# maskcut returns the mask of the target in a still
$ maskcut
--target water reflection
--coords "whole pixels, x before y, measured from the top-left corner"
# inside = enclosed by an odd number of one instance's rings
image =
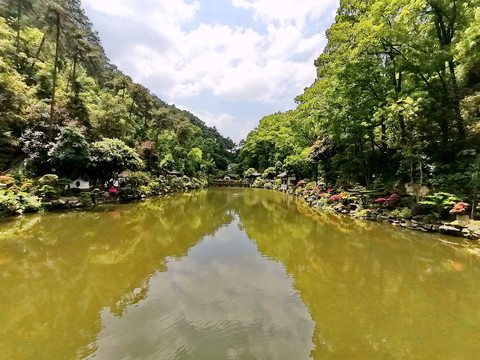
[[[452,243],[452,238],[415,232],[334,215],[317,213],[292,197],[279,198],[275,193],[262,191],[261,196],[252,192],[245,195],[244,205],[237,206],[243,224],[250,238],[255,240],[261,252],[285,265],[310,312],[316,324],[314,336],[315,349],[312,353],[313,359],[368,359],[405,358],[428,359],[459,359],[476,358],[480,344],[476,334],[480,333],[480,314],[479,310],[480,290],[475,281],[479,275],[479,255],[468,242]],[[267,208],[269,215],[258,221]]]
[[[208,195],[204,193],[186,194],[159,201],[150,201],[135,205],[106,208],[99,212],[47,214],[6,221],[0,229],[0,313],[2,317],[0,328],[0,359],[61,359],[82,358],[95,351],[95,340],[101,329],[99,313],[103,308],[109,308],[116,316],[125,313],[129,305],[134,304],[144,298],[148,291],[149,278],[159,271],[166,271],[168,257],[181,258],[205,235],[211,233],[224,224],[231,222],[232,218],[221,204],[215,207],[206,206]]]
[[[138,307],[130,309],[121,319],[112,317],[106,310],[102,317],[105,328],[100,335],[99,348],[94,356],[103,359],[307,359],[312,346],[311,337],[313,326],[310,316],[299,296],[292,288],[292,280],[285,273],[284,267],[280,264],[267,260],[259,254],[256,247],[238,227],[238,222],[234,221],[227,227],[221,229],[213,236],[208,237],[190,251],[187,257],[170,263],[168,272],[158,274],[150,280],[149,297]]]
[[[475,284],[479,274],[479,248],[466,242],[453,243],[450,238],[413,232],[378,224],[315,212],[293,197],[270,191],[243,189],[211,189],[136,204],[103,208],[95,212],[39,215],[4,221],[0,227],[0,359],[78,359],[94,357],[100,359],[307,359],[383,359],[387,358],[450,359],[476,358],[480,346],[477,335],[480,331],[480,289]]]

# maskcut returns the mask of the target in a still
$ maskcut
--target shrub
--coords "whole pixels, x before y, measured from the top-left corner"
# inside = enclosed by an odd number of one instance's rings
[[[411,212],[413,216],[420,216],[437,213],[438,207],[438,206],[434,204],[430,204],[418,203],[413,206]],[[437,217],[439,217],[439,214],[437,214]]]
[[[341,198],[341,196],[339,195],[332,195],[331,197],[330,195],[329,202],[339,202]]]
[[[56,189],[53,187],[49,185],[43,185],[39,190],[39,194],[43,197],[47,198],[51,198],[55,196],[57,193]]]
[[[445,218],[448,216],[449,210],[453,208],[457,203],[461,202],[460,198],[453,194],[441,192],[430,195],[424,197],[423,201],[419,202],[420,208],[417,205],[412,208],[412,213],[417,213],[420,215],[426,215],[430,213],[434,213],[437,217],[441,218]],[[418,210],[423,210],[423,212],[418,213]],[[432,210],[429,212],[425,212],[427,210]]]
[[[38,182],[40,186],[47,185],[48,185],[54,188],[58,187],[59,181],[59,179],[57,175],[51,174],[47,174],[40,178]]]
[[[273,186],[273,189],[276,190],[280,189],[281,185],[281,179],[276,179]]]
[[[462,213],[466,211],[468,205],[466,203],[462,202],[458,202],[458,203],[454,205],[454,206],[450,211],[450,213],[455,213],[457,214]]]
[[[266,181],[264,185],[264,188],[267,189],[272,190],[274,187],[274,181],[272,180],[268,181]]]
[[[405,219],[410,220],[412,217],[412,211],[407,207],[405,207],[401,209],[396,209],[391,212],[390,215],[396,218]]]
[[[357,211],[355,214],[357,217],[368,220],[376,220],[378,216],[378,214],[372,209],[364,209]]]
[[[186,176],[183,176],[181,179],[183,186],[185,189],[189,189],[192,188],[192,183],[190,178]]]
[[[262,177],[265,179],[274,179],[276,175],[276,171],[275,167],[269,167],[263,172]]]
[[[8,174],[9,175],[4,175],[0,176],[0,184],[2,184],[11,185],[15,183],[15,180],[13,176]]]
[[[143,172],[132,172],[128,178],[127,183],[128,184],[129,184],[134,188],[138,188],[143,185],[145,185],[149,183],[149,176],[147,173]]]
[[[12,191],[6,190],[4,191],[0,191],[0,212],[4,215],[9,215],[20,214],[22,208],[21,204],[16,197],[16,196]]]
[[[256,169],[254,168],[250,168],[244,172],[244,177],[248,177],[254,175],[252,174],[256,173]]]
[[[439,192],[432,195],[426,196],[424,198],[419,204],[433,205],[437,207],[439,207],[443,209],[449,209],[453,207],[456,203],[461,202],[460,198],[453,194],[443,192]]]
[[[157,181],[151,181],[149,184],[150,188],[156,191],[160,190],[160,183]]]
[[[257,188],[263,188],[265,184],[265,180],[259,177],[259,178],[256,179],[252,186],[252,187]]]
[[[398,206],[401,201],[401,198],[395,193],[386,198],[377,198],[375,201],[375,203],[379,203],[385,207],[390,209],[395,207]]]
[[[0,213],[4,215],[10,215],[21,214],[25,212],[35,212],[41,210],[41,202],[37,197],[32,195],[25,192],[21,192],[15,193],[6,189],[5,191],[0,191]]]
[[[92,174],[99,180],[106,181],[125,170],[133,171],[141,169],[143,166],[143,162],[136,151],[128,146],[122,141],[118,139],[110,139],[106,138],[102,140],[91,144],[90,149],[93,168]]]
[[[295,186],[299,187],[303,187],[305,185],[305,181],[301,180],[297,183],[297,185]]]
[[[93,202],[90,194],[86,192],[83,192],[79,194],[79,199],[82,204],[87,207],[91,207],[95,204]]]

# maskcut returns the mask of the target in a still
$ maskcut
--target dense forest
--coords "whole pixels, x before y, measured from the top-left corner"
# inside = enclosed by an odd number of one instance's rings
[[[320,178],[331,186],[376,185],[396,187],[401,184],[424,185],[434,188],[471,194],[477,185],[480,165],[480,0],[341,0],[335,22],[327,32],[328,44],[316,61],[317,75],[315,82],[296,98],[298,108],[284,113],[277,113],[263,118],[257,128],[248,135],[239,157],[239,170],[276,168],[293,172],[301,177]]]
[[[50,173],[72,179],[79,177],[95,179],[102,175],[107,178],[122,170],[142,170],[154,173],[160,169],[178,170],[190,176],[215,174],[226,170],[234,155],[233,151],[235,143],[221,136],[215,128],[209,128],[197,117],[164,102],[109,63],[96,32],[77,0],[0,0],[0,174],[22,166],[29,176],[39,176]]]

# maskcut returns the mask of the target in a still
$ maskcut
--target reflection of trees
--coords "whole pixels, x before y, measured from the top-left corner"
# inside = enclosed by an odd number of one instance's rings
[[[7,358],[64,359],[84,356],[94,351],[95,339],[101,328],[99,313],[104,307],[110,307],[113,313],[119,315],[125,312],[127,306],[142,300],[146,296],[149,278],[158,271],[166,271],[168,257],[182,257],[203,237],[232,220],[226,211],[224,197],[203,191],[192,194],[182,194],[166,199],[153,199],[140,204],[107,208],[103,211],[84,213],[48,214],[17,219],[9,222],[0,228],[0,311],[2,318],[0,329],[0,353]]]
[[[166,270],[170,257],[181,258],[205,235],[214,233],[219,227],[230,222],[232,209],[240,215],[242,226],[251,239],[255,240],[261,253],[284,264],[316,324],[313,340],[316,346],[312,355],[313,359],[334,358],[475,358],[477,349],[475,340],[480,330],[480,315],[476,310],[480,293],[479,287],[469,285],[478,277],[479,267],[478,258],[465,252],[462,246],[446,245],[437,240],[438,236],[422,234],[332,214],[316,212],[294,197],[271,191],[244,189],[216,189],[151,200],[138,204],[107,207],[96,212],[52,214],[11,219],[0,225],[0,359],[64,359],[85,356],[95,351],[95,340],[101,329],[100,311],[107,307],[118,316],[125,313],[129,305],[142,301],[147,295],[150,278],[157,272]]]
[[[428,235],[327,213],[319,213],[306,206],[304,202],[272,192],[258,190],[244,195],[235,205],[248,236],[257,242],[260,253],[283,263],[294,279],[295,283],[316,324],[314,340],[316,347],[312,354],[313,359],[334,358],[443,358],[473,358],[479,343],[474,339],[480,330],[480,313],[469,310],[478,303],[480,289],[470,284],[478,275],[479,267],[478,257],[472,257],[459,245],[446,245],[438,241],[439,235]],[[455,263],[465,264],[465,271],[455,271]]]

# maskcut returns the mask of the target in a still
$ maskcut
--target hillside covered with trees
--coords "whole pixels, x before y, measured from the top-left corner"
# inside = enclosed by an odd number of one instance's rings
[[[471,194],[477,185],[480,165],[480,0],[341,0],[335,22],[327,32],[328,45],[315,62],[318,74],[315,82],[296,98],[297,108],[287,112],[266,116],[244,142],[238,162],[240,172],[253,167],[261,172],[269,167],[294,172],[301,177],[322,178],[329,186],[380,185],[393,187],[406,183]]]
[[[143,170],[154,173],[161,168],[180,171],[190,176],[215,174],[226,169],[233,156],[234,143],[220,135],[215,128],[209,128],[197,117],[164,102],[109,63],[96,32],[81,7],[79,0],[0,0],[0,174],[24,165],[29,176],[39,176],[52,172],[71,179],[81,176],[93,179],[108,169],[105,164],[116,164],[118,169]]]

